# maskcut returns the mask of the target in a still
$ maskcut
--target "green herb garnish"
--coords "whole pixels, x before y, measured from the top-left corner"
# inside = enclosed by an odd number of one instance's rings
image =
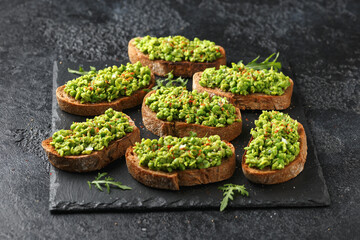
[[[268,61],[276,54],[274,53],[272,54],[262,62],[260,63],[257,62],[257,60],[261,57],[259,56],[244,66],[257,70],[266,69],[270,69],[272,66],[275,71],[276,71],[280,70],[282,66],[281,63],[282,62],[276,62],[279,56],[279,51],[276,55],[274,60],[270,62]],[[242,63],[242,60],[237,63],[237,65],[238,65]]]
[[[246,190],[245,186],[243,185],[229,184],[225,184],[224,186],[217,188],[224,192],[223,195],[224,197],[222,201],[221,202],[220,211],[222,211],[227,207],[229,200],[233,200],[233,199],[235,192],[236,191],[242,195],[245,196],[249,196],[249,194]]]
[[[174,75],[173,75],[172,71],[167,74],[167,78],[165,79],[157,79],[156,82],[158,84],[151,89],[155,90],[159,89],[162,87],[168,87],[181,86],[186,87],[188,80],[189,79],[184,79],[181,77],[177,77],[179,78],[174,79]],[[167,82],[166,84],[164,83]]]
[[[108,173],[104,172],[106,173],[98,173],[98,175],[99,176],[95,177],[95,180],[90,182],[90,181],[87,182],[89,186],[89,189],[91,189],[93,183],[98,190],[103,191],[101,184],[105,185],[106,188],[108,193],[110,193],[110,185],[112,185],[119,188],[123,190],[128,190],[132,189],[132,188],[125,185],[122,185],[122,183],[118,181],[114,181],[114,178],[110,177],[105,177]],[[102,179],[100,179],[104,177],[106,178]]]
[[[71,73],[81,75],[86,75],[96,73],[96,68],[92,66],[90,66],[90,71],[84,71],[83,67],[80,66],[78,71],[76,70],[75,70],[68,68],[68,72]]]

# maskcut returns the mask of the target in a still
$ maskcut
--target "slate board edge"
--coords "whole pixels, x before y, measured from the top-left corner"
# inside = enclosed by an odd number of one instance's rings
[[[323,194],[324,192],[323,198],[324,202],[323,204],[324,206],[328,206],[331,204],[331,200],[327,185],[325,180],[320,162],[319,162],[317,153],[316,146],[315,146],[312,133],[311,134],[307,134],[307,141],[312,145],[315,158],[315,161],[318,166],[318,173],[322,182],[323,182],[324,190]],[[308,121],[306,118],[306,126],[307,131],[311,131],[308,126]],[[300,97],[302,96],[297,96]],[[302,104],[301,102],[300,104]]]
[[[108,205],[101,206],[101,203],[86,203],[82,204],[73,202],[67,202],[59,202],[50,206],[49,210],[53,213],[65,213],[88,212],[96,212],[100,213],[107,212],[145,212],[143,211],[151,212],[155,211],[159,212],[164,211],[170,211],[189,210],[193,211],[210,210],[220,210],[220,202],[218,206],[185,206],[156,206],[152,207],[144,206],[136,206],[136,208],[133,206],[128,206],[120,204],[118,205],[115,203]],[[227,209],[250,209],[281,208],[299,208],[326,207],[330,205],[322,202],[306,201],[301,202],[297,201],[295,202],[284,202],[276,204],[275,202],[261,202],[261,205],[256,204],[238,205],[229,203]]]
[[[328,206],[331,204],[331,200],[327,185],[324,177],[321,165],[318,158],[316,146],[315,146],[312,132],[310,128],[309,127],[308,120],[305,116],[306,121],[303,125],[307,132],[306,136],[308,144],[312,146],[314,155],[314,160],[315,162],[318,166],[318,173],[323,184],[324,188],[323,193],[324,193],[323,198],[323,202],[322,206]],[[299,102],[297,103],[302,105],[303,108],[303,101],[300,101],[299,100],[301,100],[301,95],[299,91],[299,90],[295,93],[296,95]],[[299,89],[300,88],[296,86],[299,85],[295,82],[294,88],[298,88]],[[289,62],[289,66],[290,70],[292,68],[290,63]],[[305,111],[304,114],[305,115]]]
[[[142,206],[137,206],[134,210],[134,206],[118,203],[121,199],[115,200],[112,204],[93,203],[95,202],[84,203],[65,201],[56,201],[56,188],[58,187],[55,176],[54,177],[55,169],[51,164],[50,174],[53,174],[50,178],[50,185],[51,185],[49,193],[50,194],[49,201],[49,210],[54,213],[59,212],[103,212],[114,211],[119,212],[134,211],[132,212],[141,211],[155,211],[178,210],[193,210],[216,209],[220,208],[218,206],[204,205],[206,206],[197,205],[195,209],[194,206],[177,206],[167,202],[168,206],[155,206],[149,207],[148,205]],[[302,201],[286,201],[278,202],[270,201],[266,202],[262,201],[260,206],[256,201],[246,203],[246,205],[242,204],[229,204],[229,208],[258,208],[281,207],[313,207],[330,206],[330,198],[320,164],[318,160],[312,136],[307,136],[313,147],[315,157],[314,159],[315,163],[318,167],[318,171],[321,176],[323,182],[324,190],[323,198],[319,201],[306,200]],[[53,92],[52,105],[53,109],[57,105],[56,94],[56,87],[55,89],[59,69],[57,61],[54,61],[53,72]],[[56,119],[56,111],[52,111],[52,120]],[[52,131],[55,131],[55,121],[52,121]],[[306,129],[309,129],[306,122]],[[300,98],[299,93],[296,97]]]
[[[57,103],[56,96],[56,90],[55,85],[56,87],[56,81],[58,77],[58,65],[57,61],[54,61],[53,68],[53,77],[52,81],[53,85],[52,90],[52,121],[51,125],[52,133],[56,132],[55,131],[55,120],[54,122],[56,111],[54,111],[55,107]],[[49,163],[50,164],[50,181],[49,188],[50,186],[49,193],[49,208],[51,211],[54,202],[56,201],[56,192],[55,188],[59,187],[57,186],[59,185],[55,183],[55,178],[51,176],[52,175],[54,171],[54,167],[53,165]]]

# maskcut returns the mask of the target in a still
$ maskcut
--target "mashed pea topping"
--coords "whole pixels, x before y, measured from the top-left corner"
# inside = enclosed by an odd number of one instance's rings
[[[241,119],[237,119],[236,114],[236,108],[225,98],[217,96],[210,97],[208,92],[198,93],[196,90],[192,91],[188,91],[182,87],[178,87],[166,88],[162,87],[147,98],[146,97],[145,103],[151,110],[155,112],[158,119],[169,121],[183,121],[187,123],[192,123],[215,127],[225,127],[226,125],[230,125],[236,121],[241,121]]]
[[[191,41],[183,36],[179,36],[159,37],[161,38],[147,36],[142,38],[135,38],[135,44],[136,48],[142,52],[149,55],[149,59],[152,60],[160,59],[168,61],[176,62],[180,61],[201,62],[210,62],[214,61],[222,56],[219,47],[215,45],[215,43],[208,40],[202,40],[195,38]]]
[[[149,85],[151,78],[151,74],[150,69],[146,66],[142,66],[141,62],[138,62],[134,64],[127,63],[127,65],[115,66],[109,67],[87,75],[81,76],[73,80],[67,82],[64,91],[68,94],[76,99],[81,101],[81,103],[91,102],[92,103],[106,101],[110,102],[122,96],[131,96],[136,91]]]
[[[200,138],[196,137],[189,137],[179,138],[171,136],[161,137],[158,139],[142,139],[141,143],[137,142],[134,147],[134,151],[137,155],[140,161],[140,165],[148,167],[152,170],[170,172],[174,170],[196,169],[207,168],[221,165],[222,159],[232,156],[232,151],[228,143],[221,141],[219,135],[212,135],[214,136]]]
[[[91,119],[87,119],[86,122],[75,122],[71,125],[70,130],[60,130],[54,133],[52,137],[52,141],[50,144],[53,146],[60,156],[88,154],[92,153],[94,151],[102,150],[103,148],[108,146],[111,141],[122,138],[128,133],[133,131],[133,126],[130,125],[129,120],[124,113],[116,111],[110,108],[111,109],[106,110],[104,114]]]
[[[246,151],[246,163],[251,167],[262,169],[269,166],[273,170],[282,169],[294,160],[299,153],[300,147],[298,128],[298,122],[290,117],[289,115],[276,111],[263,111],[258,120],[255,121],[255,129],[251,129],[251,135],[254,137],[249,146],[244,148]]]
[[[253,93],[263,93],[269,95],[282,95],[287,88],[291,85],[289,77],[280,72],[275,71],[272,67],[269,69],[256,70],[248,67],[241,63],[238,65],[232,62],[232,67],[228,67],[223,65],[217,70],[214,68],[209,68],[204,71],[199,82],[200,86],[211,88],[219,88],[223,91],[230,92],[235,94],[246,95]]]

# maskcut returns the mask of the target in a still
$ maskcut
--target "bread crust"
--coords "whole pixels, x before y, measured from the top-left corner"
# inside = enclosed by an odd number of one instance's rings
[[[196,72],[193,77],[193,90],[198,90],[196,91],[202,92],[206,91],[213,94],[228,98],[231,103],[241,110],[249,109],[252,110],[283,110],[289,107],[291,103],[291,99],[293,91],[294,82],[290,79],[291,84],[285,91],[283,95],[277,96],[268,95],[261,93],[254,93],[246,95],[246,96],[238,94],[234,94],[230,92],[225,92],[218,88],[212,88],[202,87],[199,83],[201,78],[202,72]]]
[[[110,102],[106,101],[95,103],[82,103],[78,100],[64,92],[65,85],[58,87],[56,91],[56,96],[60,109],[64,111],[75,115],[86,116],[94,116],[102,114],[109,108],[112,108],[117,111],[120,111],[140,105],[144,97],[148,91],[144,91],[143,89],[149,89],[149,90],[153,88],[155,84],[155,77],[153,73],[151,73],[151,77],[150,84],[148,87],[135,91],[131,96],[127,97],[121,97],[114,100]]]
[[[131,118],[126,115],[129,120],[130,125],[134,127],[132,132],[126,134],[123,138],[110,142],[109,145],[102,150],[98,151],[93,151],[90,155],[67,156],[60,156],[55,149],[50,143],[52,141],[52,137],[42,141],[42,145],[48,157],[48,159],[53,166],[62,170],[72,172],[88,172],[98,170],[104,167],[124,155],[128,147],[133,145],[137,142],[140,142],[140,131],[135,125]]]
[[[179,186],[191,186],[205,184],[222,181],[229,178],[233,175],[236,166],[235,153],[235,149],[231,143],[228,143],[231,148],[233,154],[230,158],[222,159],[222,162],[220,166],[212,167],[204,169],[188,169],[183,171],[177,170],[170,173],[159,171],[150,170],[148,167],[140,166],[138,157],[134,152],[132,146],[128,148],[125,155],[126,159],[126,163],[128,168],[129,173],[133,176],[133,178],[145,185],[150,187],[164,189],[175,190],[179,190]]]
[[[267,185],[280,183],[285,182],[295,177],[303,171],[306,160],[307,154],[307,140],[305,132],[303,125],[299,123],[298,128],[298,132],[300,136],[299,140],[300,142],[300,151],[297,157],[290,164],[286,165],[283,169],[279,170],[271,170],[269,166],[261,170],[256,168],[252,168],[247,164],[245,163],[246,159],[246,149],[242,157],[242,169],[244,174],[246,178],[253,182]],[[252,137],[248,144],[248,146],[253,139]]]
[[[151,90],[144,98],[141,111],[142,111],[142,117],[144,125],[147,129],[156,135],[161,136],[171,135],[172,136],[182,137],[189,136],[191,131],[197,133],[197,137],[203,137],[213,135],[219,135],[221,139],[227,141],[231,141],[241,134],[242,128],[242,121],[231,124],[224,127],[213,127],[183,122],[177,121],[164,121],[156,117],[156,113],[151,110],[145,103],[146,98],[156,92]],[[240,110],[236,107],[236,113],[237,119],[241,119],[241,115]]]
[[[148,66],[155,75],[162,76],[166,76],[167,73],[173,71],[174,76],[192,77],[194,73],[205,70],[207,68],[216,67],[217,69],[221,65],[226,65],[226,54],[224,48],[219,45],[220,51],[223,56],[212,62],[206,62],[202,63],[200,62],[196,62],[184,61],[176,62],[161,60],[150,60],[148,54],[145,54],[135,47],[134,43],[135,37],[129,41],[128,48],[128,53],[130,62],[134,63],[140,61],[144,65]]]

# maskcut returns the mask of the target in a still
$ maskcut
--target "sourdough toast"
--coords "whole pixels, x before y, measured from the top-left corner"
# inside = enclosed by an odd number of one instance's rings
[[[102,150],[93,152],[87,155],[65,156],[60,156],[53,146],[49,144],[52,142],[52,137],[42,141],[42,146],[46,153],[51,164],[57,168],[67,171],[72,172],[88,172],[98,170],[104,167],[110,163],[116,160],[125,154],[127,148],[131,146],[140,141],[140,131],[135,125],[133,121],[127,116],[129,120],[130,125],[133,126],[133,131],[127,134],[123,137],[119,139],[113,141],[109,143],[108,147],[106,147]]]
[[[246,95],[241,95],[223,91],[219,88],[214,88],[202,87],[199,82],[201,78],[202,72],[198,72],[193,75],[193,90],[197,90],[199,92],[203,92],[205,91],[222,97],[226,97],[233,105],[241,110],[249,109],[252,110],[281,110],[285,109],[289,107],[291,103],[291,99],[293,90],[294,82],[290,79],[291,84],[285,91],[283,95],[277,96],[269,95],[261,93],[254,93]]]
[[[236,166],[235,153],[235,149],[231,143],[228,143],[233,153],[231,157],[222,160],[222,162],[219,166],[201,169],[189,169],[181,171],[177,170],[170,173],[166,172],[150,170],[148,167],[141,166],[139,163],[139,159],[134,151],[132,146],[128,148],[125,155],[126,159],[126,163],[128,168],[129,173],[133,176],[133,178],[145,185],[150,187],[164,189],[175,190],[179,190],[179,186],[191,186],[211,183],[215,182],[222,181],[229,178],[233,175]]]
[[[149,86],[145,88],[137,90],[130,96],[126,96],[118,98],[110,102],[106,101],[95,103],[82,103],[78,100],[64,92],[65,85],[58,87],[56,91],[56,96],[60,109],[64,111],[75,115],[86,116],[94,116],[102,114],[109,108],[112,108],[117,111],[121,111],[125,109],[131,108],[141,104],[144,97],[148,92],[147,90],[151,90],[155,85],[155,78],[153,73],[151,73],[151,78]]]
[[[149,67],[154,74],[160,76],[166,76],[171,70],[175,77],[176,76],[188,77],[192,77],[194,73],[205,70],[207,68],[216,67],[214,68],[219,68],[220,65],[226,65],[226,54],[224,48],[220,46],[220,51],[223,56],[212,62],[196,62],[184,61],[176,62],[161,60],[150,60],[148,55],[143,53],[135,46],[134,42],[134,38],[129,41],[128,48],[128,53],[131,64],[139,61],[144,65]]]
[[[242,169],[244,174],[246,178],[253,182],[263,184],[267,184],[267,185],[280,183],[285,182],[297,176],[304,169],[304,165],[306,161],[307,153],[307,141],[305,132],[304,128],[302,124],[298,123],[298,131],[300,138],[299,137],[300,145],[300,151],[298,155],[292,162],[287,165],[282,169],[278,170],[271,170],[269,166],[261,170],[259,169],[250,167],[245,163],[246,159],[246,149],[242,157]],[[249,145],[253,138],[251,138],[248,144]]]
[[[153,133],[158,136],[162,136],[169,135],[173,136],[182,137],[189,136],[191,131],[197,133],[197,137],[203,137],[213,135],[219,135],[221,139],[227,141],[231,141],[241,134],[242,128],[242,121],[233,123],[224,127],[214,127],[206,126],[198,124],[189,123],[178,121],[165,121],[157,118],[156,113],[149,108],[145,103],[146,98],[156,91],[150,91],[144,98],[141,111],[142,111],[142,117],[144,125],[147,129]],[[241,115],[240,110],[236,107],[236,113],[237,119],[241,119]]]

